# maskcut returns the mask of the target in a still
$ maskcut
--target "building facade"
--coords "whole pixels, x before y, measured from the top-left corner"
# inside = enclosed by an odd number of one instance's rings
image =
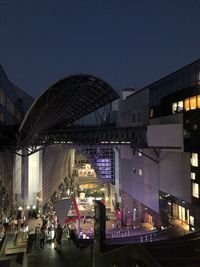
[[[199,132],[199,127],[200,97],[199,93],[200,65],[200,60],[199,60],[153,83],[125,99],[120,106],[120,125],[131,126],[146,126],[146,144],[142,147],[137,147],[136,150],[129,147],[121,147],[120,165],[121,167],[121,188],[124,199],[122,204],[124,215],[124,220],[129,220],[130,224],[138,221],[150,223],[154,226],[158,226],[166,224],[172,219],[178,219],[187,225],[190,231],[200,227],[200,211],[199,188],[200,184],[199,175]]]
[[[13,147],[14,144],[15,146],[17,130],[25,114],[32,102],[33,98],[17,87],[9,80],[1,65],[0,66],[0,129],[1,133],[0,144],[1,142],[0,149],[0,221],[5,219],[7,217],[12,213],[13,205],[15,202],[15,190],[22,190],[19,186],[13,176],[13,167],[15,163],[15,150],[9,149],[9,147]]]

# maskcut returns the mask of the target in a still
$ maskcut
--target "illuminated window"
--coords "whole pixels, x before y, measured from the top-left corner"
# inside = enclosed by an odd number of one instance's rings
[[[191,165],[195,167],[198,167],[198,154],[196,153],[192,153],[191,161]]]
[[[195,180],[195,176],[196,174],[192,172],[191,173],[191,179],[194,180]]]
[[[190,108],[190,105],[189,98],[188,98],[184,100],[184,108],[187,112]]]
[[[185,208],[181,206],[178,206],[179,210],[178,217],[180,220],[185,221]]]
[[[142,169],[139,169],[139,175],[142,176]]]
[[[200,95],[198,95],[197,98],[197,107],[200,108]]]
[[[179,101],[177,107],[178,112],[182,111],[183,109],[183,101]]]
[[[190,216],[190,224],[194,226],[194,217],[192,216]]]
[[[196,96],[194,96],[190,98],[190,107],[191,111],[192,109],[196,109],[197,107],[197,105]]]
[[[173,114],[179,112],[181,112],[183,109],[183,101],[178,101],[180,102],[176,102],[172,104],[172,112]]]
[[[150,118],[153,118],[154,114],[154,111],[152,107],[150,110]]]
[[[192,196],[196,198],[199,198],[199,184],[195,183],[192,183]]]
[[[178,109],[177,104],[176,102],[172,104],[172,112],[173,114],[177,112],[177,107]]]

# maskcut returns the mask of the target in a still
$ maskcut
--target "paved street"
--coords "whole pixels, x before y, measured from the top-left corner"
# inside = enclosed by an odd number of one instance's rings
[[[30,251],[27,255],[27,267],[60,267],[64,266],[81,267],[88,267],[92,266],[92,252],[90,248],[88,250],[87,248],[83,250],[84,249],[77,248],[72,241],[64,240],[63,239],[62,246],[62,247],[60,251],[55,250],[53,246],[53,243],[46,243],[44,249],[40,249],[39,246],[35,248],[34,245],[32,247]]]

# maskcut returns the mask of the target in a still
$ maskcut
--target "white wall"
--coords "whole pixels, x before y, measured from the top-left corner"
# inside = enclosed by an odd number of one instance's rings
[[[164,124],[162,125],[148,125],[147,128],[147,142],[149,147],[156,147],[165,148],[163,147],[170,148],[174,148],[183,150],[183,128],[182,124]]]
[[[150,208],[159,213],[159,190],[163,191],[183,200],[189,202],[191,201],[190,157],[188,153],[165,151],[164,150],[160,151],[159,160],[159,164],[150,159],[144,156],[139,157],[137,152],[133,155],[133,150],[127,146],[121,146],[121,152],[120,179],[121,189],[131,195],[131,196]],[[156,160],[157,158],[155,152],[151,149],[144,149],[144,153]],[[139,175],[139,169],[143,170],[142,171],[142,175]]]
[[[36,205],[37,201],[36,199],[37,197],[37,193],[41,191],[40,184],[40,178],[41,180],[40,171],[40,153],[39,151],[33,154],[28,157],[28,203],[31,205]]]
[[[157,172],[158,172],[158,168],[156,163],[152,161],[151,162],[146,158],[138,156],[138,152],[136,152],[136,155],[133,155],[133,150],[127,146],[123,146],[121,149],[121,167],[120,165],[121,173],[120,178],[121,190],[122,190],[129,194],[134,198],[145,205],[158,212],[159,210],[159,184]],[[142,175],[139,175],[139,169],[143,170],[142,171]],[[127,154],[128,156],[131,159],[127,159]],[[123,155],[126,155],[124,159]]]
[[[120,102],[120,110],[119,114],[120,126],[124,127],[148,124],[149,120],[149,91],[147,90],[142,90],[140,91],[135,93],[130,96],[126,99]],[[134,123],[132,120],[132,115],[135,114],[136,120]],[[140,117],[140,119],[138,122],[138,117]]]
[[[160,179],[160,190],[168,193],[187,202],[191,202],[191,186],[190,163],[190,155],[189,153],[185,153],[173,152],[162,151],[160,155],[159,173]]]

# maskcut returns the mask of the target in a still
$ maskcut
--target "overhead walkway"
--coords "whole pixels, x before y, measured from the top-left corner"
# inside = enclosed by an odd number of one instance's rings
[[[145,141],[145,127],[100,127],[96,128],[86,127],[82,128],[70,128],[51,130],[42,130],[39,134],[35,135],[33,140],[33,144],[38,145],[61,144],[75,145],[77,144],[88,145],[92,144],[97,145],[113,145],[117,144],[126,145],[135,145],[138,147],[142,147],[146,146]]]

